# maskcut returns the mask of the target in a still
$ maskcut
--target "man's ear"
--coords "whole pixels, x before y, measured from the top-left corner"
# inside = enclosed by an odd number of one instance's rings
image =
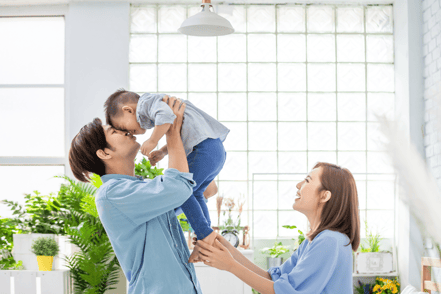
[[[321,198],[320,202],[324,203],[328,202],[331,198],[332,195],[330,191],[326,190],[326,192],[325,190],[321,196]]]
[[[96,151],[96,155],[101,159],[104,160],[113,158],[112,157],[109,153],[105,153],[110,149],[105,148],[106,151],[105,151],[101,149],[100,149]]]
[[[134,109],[130,106],[125,105],[125,106],[122,107],[123,112],[127,112],[131,114],[134,114],[135,113]]]

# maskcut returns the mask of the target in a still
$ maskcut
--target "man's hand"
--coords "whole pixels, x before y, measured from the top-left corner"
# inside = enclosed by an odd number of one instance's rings
[[[155,166],[157,162],[158,162],[164,158],[166,154],[160,149],[161,150],[156,150],[151,152],[148,156],[149,161],[150,161],[151,166]]]
[[[171,108],[176,116],[176,117],[172,125],[169,129],[166,134],[167,136],[176,135],[180,135],[181,128],[185,110],[186,104],[181,101],[183,100],[177,99],[175,98],[177,97],[170,97],[168,100],[168,104]]]
[[[140,149],[142,154],[146,156],[148,156],[153,149],[157,146],[157,142],[153,142],[151,139],[147,139],[142,145]]]

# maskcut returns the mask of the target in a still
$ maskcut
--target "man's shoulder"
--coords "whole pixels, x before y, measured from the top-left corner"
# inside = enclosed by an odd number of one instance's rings
[[[100,186],[98,190],[97,189],[96,198],[97,200],[102,199],[107,199],[109,193],[112,193],[116,189],[123,185],[126,185],[127,179],[121,178],[113,178],[108,180]]]

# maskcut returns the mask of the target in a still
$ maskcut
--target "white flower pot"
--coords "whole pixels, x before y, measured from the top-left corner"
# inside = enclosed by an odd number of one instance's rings
[[[268,268],[279,266],[283,264],[283,258],[281,257],[276,258],[268,257],[267,258],[267,262]]]
[[[369,252],[365,253],[357,252],[355,254],[355,273],[360,274],[384,274],[393,272],[393,257],[391,252]]]

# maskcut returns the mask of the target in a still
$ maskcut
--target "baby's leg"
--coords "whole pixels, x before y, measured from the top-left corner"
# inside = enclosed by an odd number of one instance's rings
[[[199,240],[202,240],[210,244],[213,244],[215,239],[215,234],[211,227],[210,217],[203,193],[207,187],[219,173],[225,162],[226,154],[222,142],[218,139],[206,139],[206,140],[197,145],[192,153],[189,154],[188,158],[189,170],[193,175],[196,185],[193,189],[193,194],[181,207],[187,217]],[[191,262],[197,256],[197,252],[194,252],[190,258]]]

